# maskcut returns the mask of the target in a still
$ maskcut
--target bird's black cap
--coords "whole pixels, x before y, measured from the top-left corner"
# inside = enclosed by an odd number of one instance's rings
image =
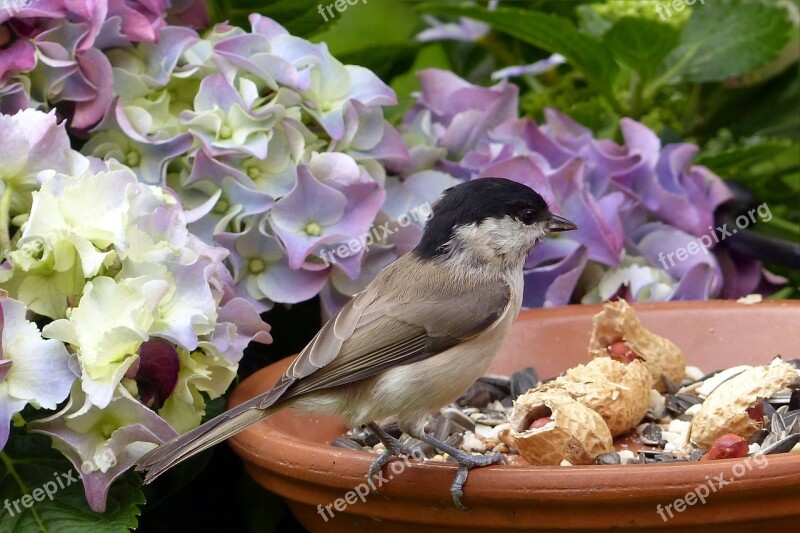
[[[452,239],[455,228],[473,223],[477,224],[489,218],[500,219],[507,216],[518,219],[526,224],[551,220],[551,215],[546,202],[537,192],[525,185],[503,178],[488,177],[468,181],[447,189],[442,197],[433,207],[433,216],[428,221],[421,241],[414,251],[417,256],[423,258],[432,258],[445,252],[444,245]]]

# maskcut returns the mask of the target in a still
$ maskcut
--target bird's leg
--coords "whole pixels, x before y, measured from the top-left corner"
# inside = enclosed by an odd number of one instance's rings
[[[451,486],[451,493],[453,501],[456,507],[462,510],[467,510],[469,509],[460,502],[463,495],[463,488],[468,476],[469,470],[473,468],[486,466],[498,463],[503,461],[503,456],[499,453],[495,453],[488,455],[473,455],[465,452],[435,438],[421,431],[419,436],[411,434],[416,438],[424,442],[433,446],[440,451],[446,453],[457,460],[459,466],[456,477]]]
[[[369,486],[374,493],[378,492],[373,480],[373,476],[380,476],[381,468],[395,457],[402,455],[409,456],[413,455],[412,450],[408,447],[404,445],[397,439],[388,434],[381,426],[374,422],[367,423],[367,428],[375,434],[383,445],[385,449],[378,458],[374,460],[370,466],[367,477]]]

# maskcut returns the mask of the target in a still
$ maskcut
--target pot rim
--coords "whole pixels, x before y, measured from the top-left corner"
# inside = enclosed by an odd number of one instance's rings
[[[468,495],[493,504],[534,499],[541,502],[569,499],[573,504],[583,501],[593,503],[631,500],[667,502],[673,497],[680,497],[721,474],[729,480],[734,465],[747,462],[745,458],[703,462],[656,464],[548,466],[514,466],[498,465],[480,468],[470,473]],[[236,452],[247,462],[269,470],[280,476],[332,489],[350,489],[363,482],[374,454],[340,448],[304,439],[282,430],[271,416],[228,440]],[[800,485],[800,453],[766,456],[765,466],[760,467],[751,459],[751,468],[726,486],[722,493],[727,498],[736,498],[755,487],[763,490],[766,482],[771,490]],[[456,472],[456,465],[436,461],[412,462],[404,467],[403,482],[387,485],[386,494],[423,499],[434,493],[441,499],[447,499],[449,484]],[[239,384],[229,400],[229,408],[239,404],[263,389],[262,383],[273,383],[293,359],[293,355],[260,370]],[[632,303],[637,310],[671,312],[702,307],[724,312],[741,309],[736,301],[715,301]],[[603,305],[574,305],[551,308],[539,308],[521,311],[528,320],[555,319],[596,314]],[[800,311],[800,301],[774,300],[754,304],[753,309],[790,309]],[[269,454],[265,450],[287,448],[293,449],[291,462]],[[313,423],[332,419],[295,413],[275,415],[308,419]],[[663,476],[670,481],[667,486],[636,482]],[[282,494],[283,496],[307,503],[317,503],[300,494]]]

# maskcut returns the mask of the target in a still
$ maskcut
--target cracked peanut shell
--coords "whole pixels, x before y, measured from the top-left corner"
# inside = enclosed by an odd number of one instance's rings
[[[798,372],[792,364],[780,363],[753,367],[724,382],[708,395],[699,411],[693,418],[690,431],[690,440],[700,448],[709,449],[716,439],[727,434],[733,434],[749,439],[763,426],[763,417],[752,418],[747,409],[754,407],[761,399],[770,397],[790,384],[798,377]]]
[[[573,399],[601,415],[613,436],[624,434],[637,425],[644,417],[648,411],[651,385],[651,376],[644,363],[638,360],[625,364],[608,357],[597,357],[585,365],[580,365],[566,371],[565,375],[558,378],[547,385],[566,391]]]
[[[600,415],[573,399],[564,392],[548,390],[532,390],[516,399],[509,419],[514,446],[522,457],[532,465],[559,465],[565,459],[574,465],[583,464],[591,464],[596,456],[613,450],[613,440],[610,432]],[[534,429],[528,429],[532,424],[545,419],[551,419],[545,425]]]
[[[661,392],[666,390],[661,378],[662,374],[677,384],[683,379],[685,370],[685,361],[681,350],[672,342],[649,331],[642,325],[631,306],[623,299],[605,304],[602,311],[595,315],[589,345],[589,353],[591,357],[609,356],[609,347],[621,340],[639,357],[643,360],[651,376],[651,386]]]

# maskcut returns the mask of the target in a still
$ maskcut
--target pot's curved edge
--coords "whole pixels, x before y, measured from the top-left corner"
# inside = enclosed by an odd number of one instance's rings
[[[614,507],[615,502],[629,505],[633,497],[641,511],[678,499],[715,476],[727,472],[730,479],[731,468],[742,461],[728,460],[686,465],[650,465],[551,467],[489,467],[471,472],[464,501],[488,512],[524,502],[535,507],[538,513],[546,513],[549,506],[563,513],[565,505],[594,507],[598,504]],[[329,495],[331,501],[364,482],[364,476],[374,455],[301,440],[277,428],[267,419],[234,437],[229,441],[234,450],[245,459],[250,473],[265,487],[297,502],[313,506]],[[800,455],[776,456],[763,468],[754,468],[714,495],[716,503],[741,502],[724,521],[747,519],[752,514],[745,502],[751,490],[758,489],[775,499],[774,516],[796,516],[799,512],[796,503],[800,497]],[[459,514],[450,515],[449,486],[455,473],[455,466],[441,463],[412,464],[380,492],[384,497],[417,503],[428,508],[435,507],[444,524],[460,523]],[[289,357],[256,373],[240,384],[230,398],[229,405],[233,406],[268,388],[293,359]],[[523,310],[519,319],[525,322],[546,316],[550,318],[594,315],[602,305]],[[722,301],[635,304],[642,311],[668,311],[667,307],[684,309],[710,308],[724,312],[743,304]],[[396,502],[371,499],[368,515],[397,520]],[[800,309],[800,301],[769,301],[757,305],[771,310]],[[277,457],[265,451],[271,449],[291,450],[289,456]],[[615,525],[601,519],[597,524]],[[659,525],[646,520],[642,525]],[[675,524],[683,522],[677,514]],[[356,507],[347,511],[359,514]],[[653,479],[667,482],[654,484]]]

